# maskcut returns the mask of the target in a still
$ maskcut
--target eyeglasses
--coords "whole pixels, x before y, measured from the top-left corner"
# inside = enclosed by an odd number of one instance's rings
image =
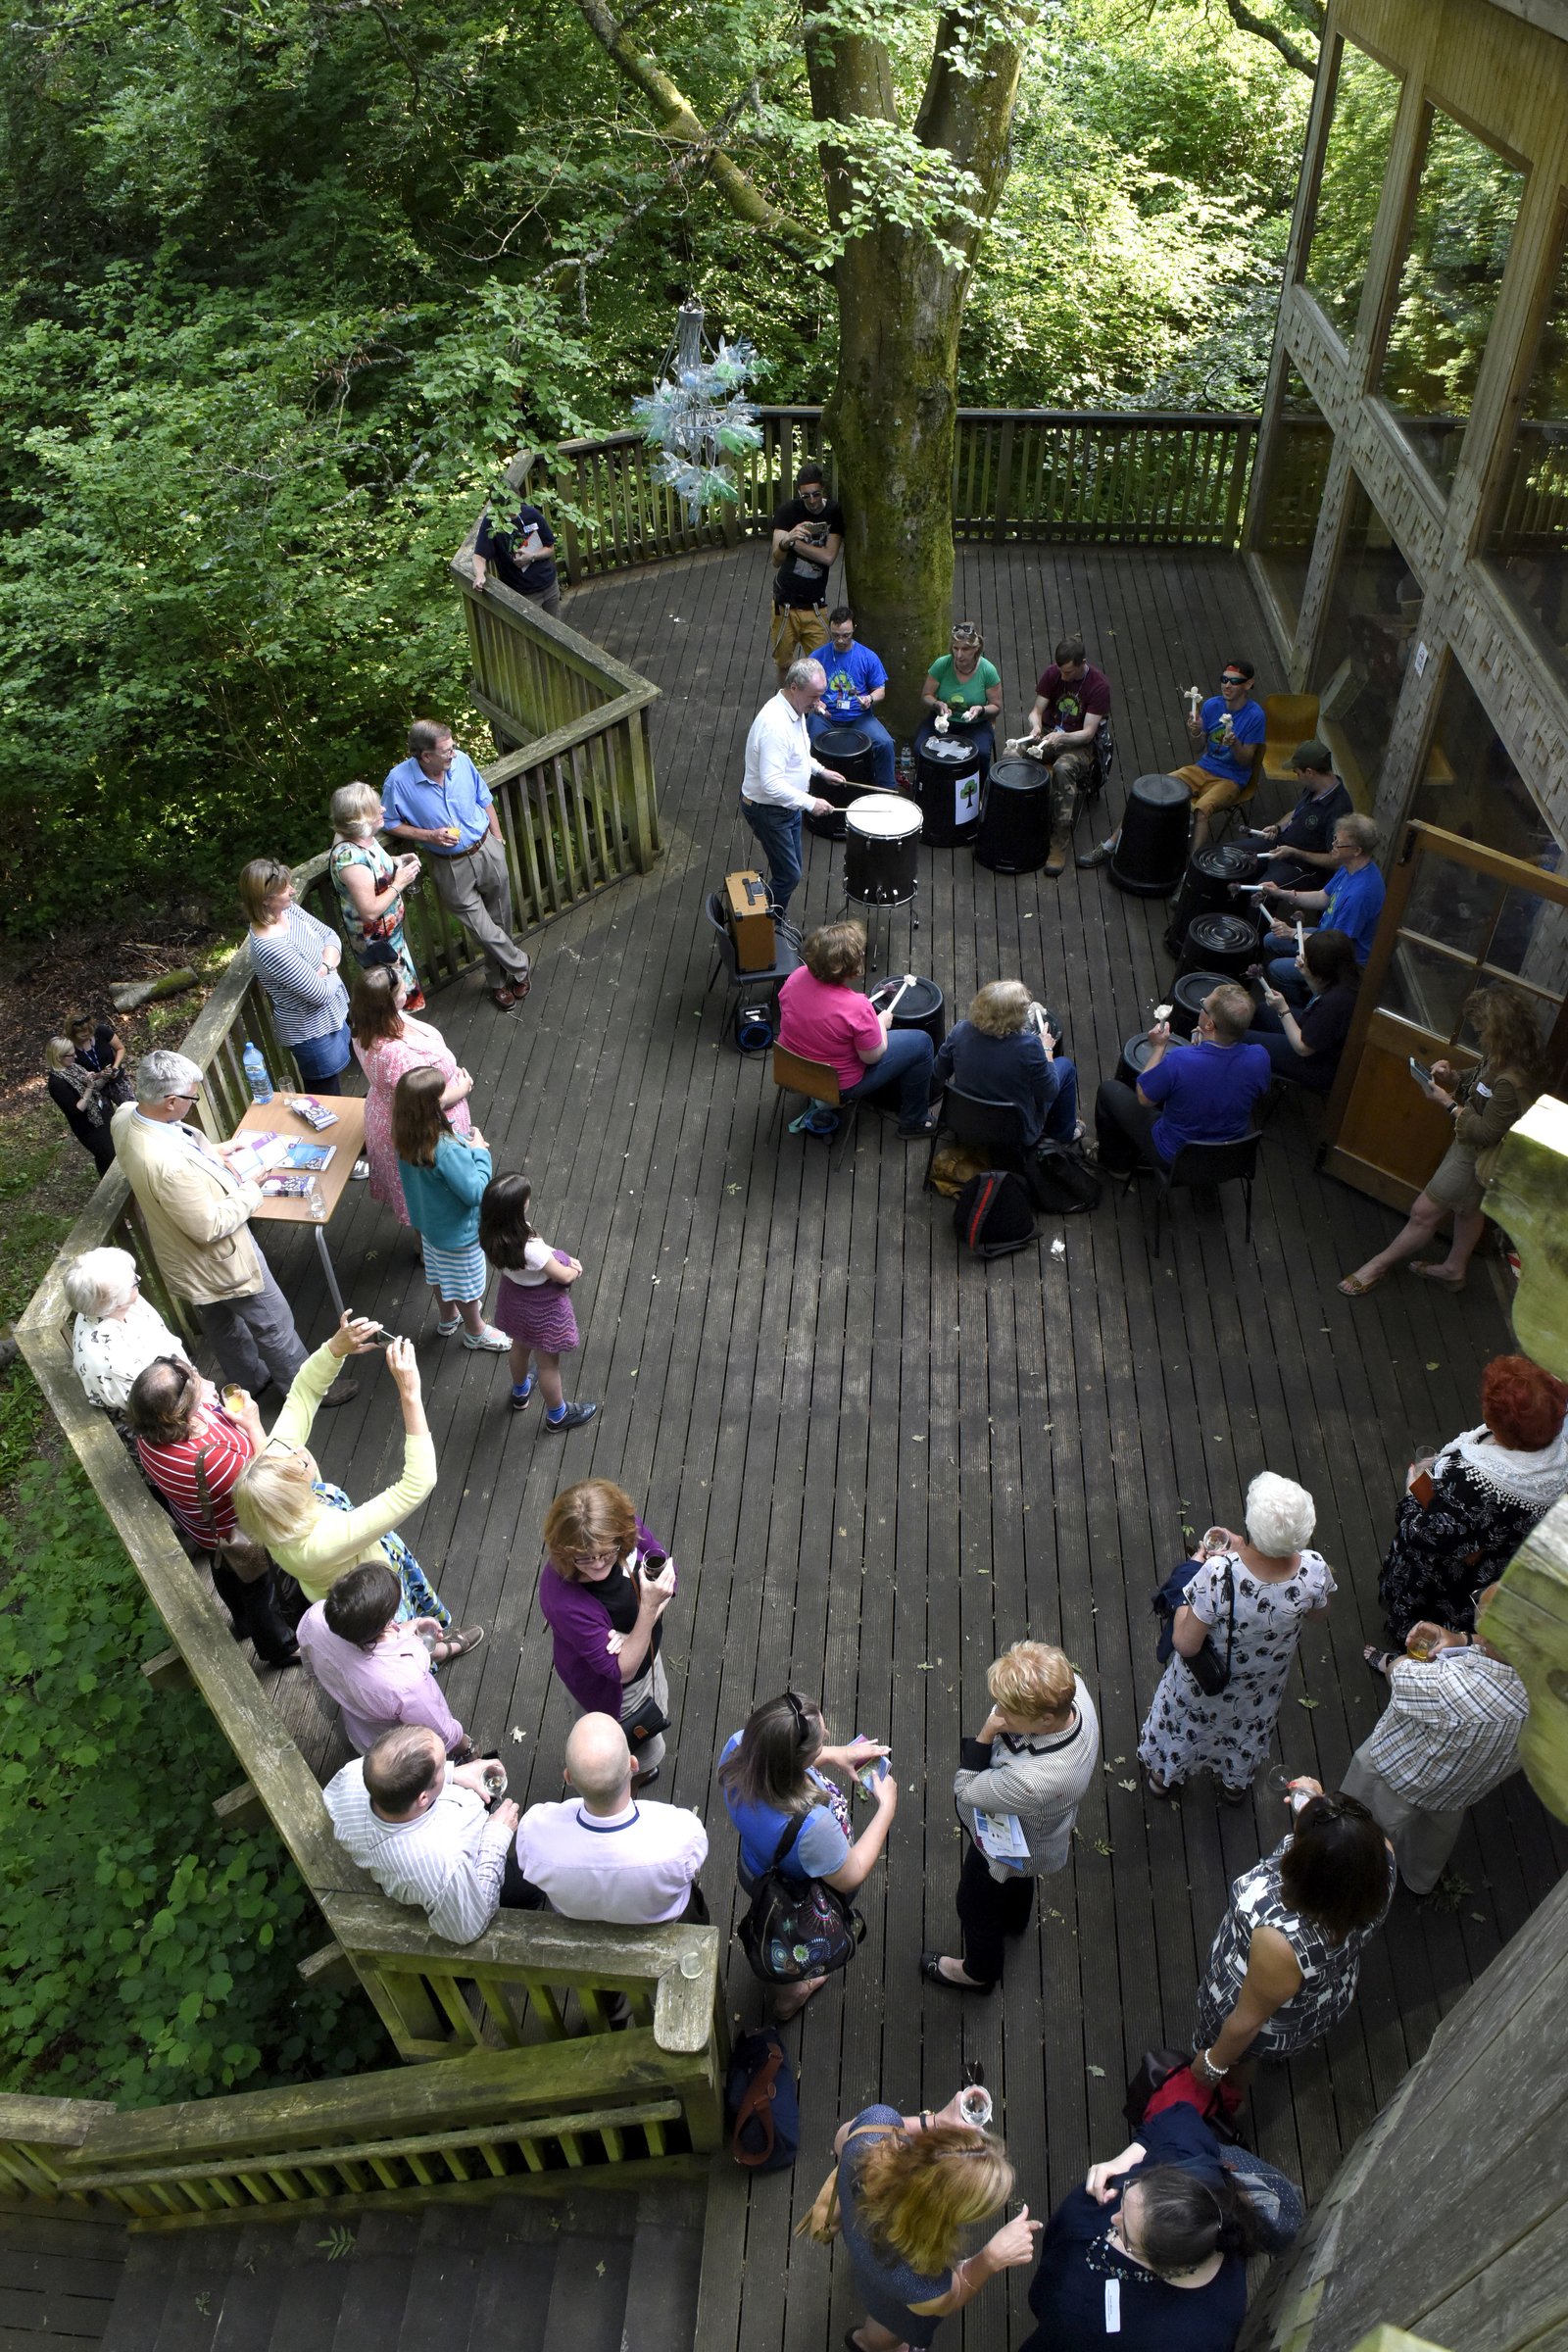
[[[1245,686],[1249,681],[1244,677],[1231,673],[1221,673],[1221,686]]]

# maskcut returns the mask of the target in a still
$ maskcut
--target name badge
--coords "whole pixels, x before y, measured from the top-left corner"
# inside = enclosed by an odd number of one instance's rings
[[[1106,2334],[1118,2333],[1121,2329],[1120,2299],[1120,2279],[1115,2278],[1107,2278],[1104,2283],[1104,2326]]]
[[[1477,1081],[1473,1090],[1475,1094],[1488,1100],[1492,1098],[1493,1089],[1484,1082]]]

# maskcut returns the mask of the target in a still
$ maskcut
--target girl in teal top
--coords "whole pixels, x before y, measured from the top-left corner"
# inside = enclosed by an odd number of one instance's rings
[[[461,1137],[453,1131],[439,1101],[445,1083],[438,1069],[423,1067],[407,1072],[398,1082],[392,1103],[391,1132],[410,1221],[420,1237],[426,1280],[435,1296],[440,1336],[453,1336],[462,1328],[464,1348],[503,1354],[511,1350],[508,1336],[485,1320],[481,1308],[490,1271],[478,1238],[480,1200],[493,1173],[490,1152],[477,1128]]]

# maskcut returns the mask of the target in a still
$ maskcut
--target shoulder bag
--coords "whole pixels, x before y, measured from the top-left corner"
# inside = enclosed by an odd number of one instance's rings
[[[1202,1646],[1195,1655],[1184,1658],[1184,1662],[1202,1694],[1210,1696],[1220,1694],[1228,1685],[1231,1674],[1235,1619],[1235,1596],[1234,1574],[1231,1562],[1227,1559],[1225,1571],[1227,1611],[1225,1651],[1222,1661],[1215,1645],[1212,1632],[1206,1634]]]
[[[793,1984],[833,1973],[845,1967],[865,1935],[865,1921],[842,1895],[822,1879],[791,1877],[781,1867],[804,1830],[807,1814],[794,1816],[780,1836],[769,1869],[756,1883],[748,1909],[735,1931],[754,1974],[763,1983]]]
[[[833,2170],[826,2179],[808,2212],[797,2226],[793,2234],[798,2237],[804,2236],[816,2244],[830,2247],[841,2231],[842,2224],[838,2187],[839,2170],[837,2161]],[[855,2137],[873,2134],[884,2135],[890,2128],[885,2125],[868,2125],[859,2127],[849,2134],[846,2147]]]

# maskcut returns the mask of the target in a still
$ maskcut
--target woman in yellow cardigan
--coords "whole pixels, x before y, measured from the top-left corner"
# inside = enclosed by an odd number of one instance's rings
[[[374,1321],[345,1313],[338,1331],[301,1366],[264,1449],[253,1459],[235,1486],[233,1499],[238,1524],[296,1578],[310,1601],[323,1600],[336,1577],[359,1563],[377,1560],[399,1577],[403,1596],[398,1619],[429,1627],[436,1663],[464,1654],[483,1639],[480,1627],[451,1631],[451,1616],[396,1530],[396,1523],[429,1496],[437,1481],[436,1456],[426,1420],[413,1344],[397,1338],[386,1347],[386,1361],[399,1393],[405,1431],[404,1464],[400,1479],[368,1501],[355,1507],[341,1489],[323,1480],[307,1444],[316,1414],[344,1357],[374,1348],[377,1331]]]

